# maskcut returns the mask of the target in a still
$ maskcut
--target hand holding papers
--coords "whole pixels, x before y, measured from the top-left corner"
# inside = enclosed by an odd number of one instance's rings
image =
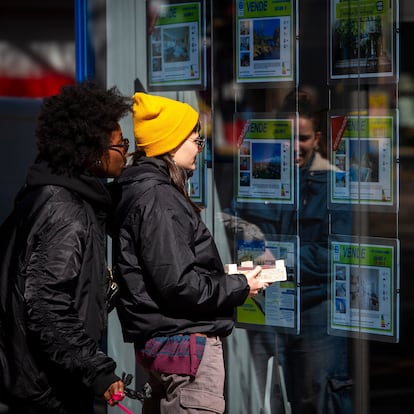
[[[261,265],[262,271],[257,277],[259,279],[264,282],[271,283],[276,282],[283,281],[287,280],[287,274],[285,265],[284,260],[275,260],[275,265]],[[241,262],[241,266],[237,266],[237,264],[230,264],[226,265],[228,275],[229,274],[241,273],[246,274],[251,271],[254,267],[253,261],[248,261],[244,262]]]

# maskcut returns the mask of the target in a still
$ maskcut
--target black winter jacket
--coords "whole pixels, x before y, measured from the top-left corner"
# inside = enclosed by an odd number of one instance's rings
[[[114,242],[114,259],[116,274],[119,279],[121,295],[117,309],[123,331],[125,341],[143,345],[148,339],[158,336],[167,336],[182,333],[204,333],[225,336],[230,333],[234,325],[234,309],[243,303],[248,296],[249,288],[245,275],[226,275],[215,244],[207,228],[184,195],[179,192],[171,183],[165,162],[154,158],[143,157],[133,166],[126,168],[116,183],[115,189],[120,193],[120,200],[116,212]]]
[[[101,396],[110,384],[119,379],[114,373],[115,365],[114,361],[98,350],[98,346],[107,323],[107,312],[105,295],[106,281],[104,212],[110,207],[111,199],[103,183],[98,179],[92,177],[70,178],[51,174],[44,164],[35,164],[29,171],[26,185],[17,198],[13,212],[1,227],[0,278],[0,387],[9,405],[17,412],[66,414],[93,413],[93,394]]]

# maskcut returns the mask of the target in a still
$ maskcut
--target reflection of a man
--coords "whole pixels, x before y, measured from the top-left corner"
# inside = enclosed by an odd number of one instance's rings
[[[298,211],[282,211],[277,230],[283,234],[298,234],[300,239],[300,280],[301,284],[300,303],[300,335],[282,334],[278,336],[279,357],[285,373],[288,399],[292,407],[292,413],[352,413],[352,404],[350,390],[351,381],[348,372],[348,363],[347,340],[342,337],[328,335],[328,291],[330,287],[328,236],[332,233],[347,234],[350,230],[350,216],[345,212],[328,211],[328,189],[333,170],[337,170],[325,157],[326,153],[323,143],[319,117],[308,104],[307,99],[302,97],[299,101],[299,130],[296,134],[298,141],[295,146],[295,162],[299,167],[299,196]]]
[[[351,382],[348,371],[348,343],[346,338],[328,334],[328,290],[330,286],[328,238],[330,234],[348,234],[351,230],[350,214],[345,211],[328,211],[328,191],[332,170],[337,170],[326,158],[318,116],[309,105],[307,97],[299,96],[299,116],[294,155],[296,165],[299,167],[299,198],[297,211],[284,205],[259,207],[243,206],[242,215],[261,227],[266,234],[273,233],[281,235],[298,235],[300,242],[300,334],[270,333],[248,331],[251,351],[255,356],[255,362],[258,372],[268,369],[267,364],[270,356],[277,358],[283,369],[287,391],[287,398],[291,406],[292,414],[307,413],[327,414],[352,413]],[[294,107],[284,108],[284,112],[295,113],[298,95],[294,94]],[[280,399],[280,393],[274,393],[273,399]],[[344,303],[336,303],[340,310],[344,307]],[[272,401],[270,406],[277,407],[276,403]]]

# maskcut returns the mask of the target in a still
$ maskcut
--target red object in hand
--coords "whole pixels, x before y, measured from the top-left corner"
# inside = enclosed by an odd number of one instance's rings
[[[121,401],[123,399],[124,395],[122,392],[116,392],[109,401],[109,403],[118,402],[116,405],[117,406],[127,414],[133,414],[132,411],[131,411],[120,403],[117,401]]]

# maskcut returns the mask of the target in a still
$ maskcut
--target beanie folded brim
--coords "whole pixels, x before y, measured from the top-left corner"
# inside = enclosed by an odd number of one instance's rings
[[[147,157],[152,157],[165,154],[177,148],[191,133],[197,125],[199,118],[199,114],[188,104],[164,97],[151,95],[139,92],[133,95],[133,122],[134,134],[137,147],[145,151]]]

